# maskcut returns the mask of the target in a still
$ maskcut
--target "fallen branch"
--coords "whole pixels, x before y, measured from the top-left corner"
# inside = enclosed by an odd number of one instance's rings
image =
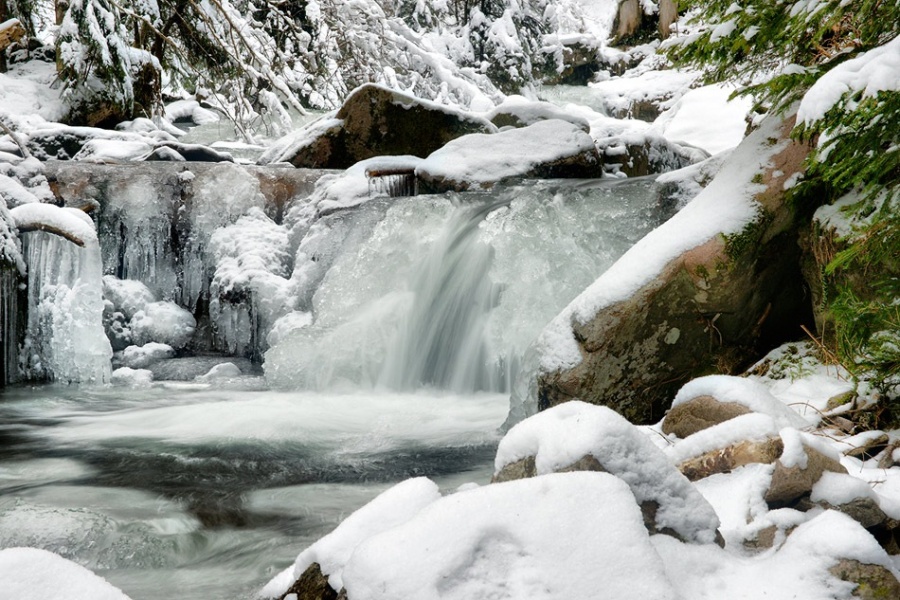
[[[49,224],[37,222],[30,222],[17,225],[17,228],[20,234],[35,231],[42,231],[62,237],[80,247],[85,247],[85,242],[70,232],[64,230]]]

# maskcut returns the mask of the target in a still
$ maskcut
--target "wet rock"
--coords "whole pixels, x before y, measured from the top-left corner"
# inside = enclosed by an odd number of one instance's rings
[[[671,142],[659,136],[645,139],[614,139],[603,147],[603,160],[606,170],[625,174],[630,177],[638,177],[681,169],[708,159],[710,155],[702,149],[683,144]]]
[[[830,573],[841,580],[857,584],[856,588],[853,592],[853,596],[862,600],[883,600],[900,598],[900,583],[890,570],[881,565],[865,564],[855,560],[847,559],[842,559],[839,563],[829,569]]]
[[[717,473],[728,473],[742,466],[755,463],[766,464],[773,464],[783,452],[783,444],[781,439],[777,437],[762,441],[749,440],[730,445],[724,448],[711,451],[686,461],[678,465],[679,470],[691,481],[696,481]]]
[[[662,425],[662,429],[665,434],[673,434],[680,438],[685,438],[694,433],[752,411],[745,406],[734,402],[721,402],[711,396],[700,396],[673,407],[667,414]]]
[[[321,572],[321,566],[317,563],[312,563],[303,573],[278,600],[338,600],[339,596],[337,592],[329,585],[327,576]]]
[[[452,140],[470,133],[494,133],[496,128],[483,118],[372,84],[367,84],[353,91],[325,128],[322,123],[310,125],[321,129],[316,135],[308,135],[303,131],[292,134],[291,139],[302,140],[296,144],[286,143],[280,155],[265,154],[260,162],[289,162],[296,167],[345,169],[362,160],[381,155],[410,155],[425,157]]]

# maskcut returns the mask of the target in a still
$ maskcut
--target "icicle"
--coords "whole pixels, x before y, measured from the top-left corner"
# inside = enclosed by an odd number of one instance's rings
[[[42,232],[24,234],[25,257],[28,268],[28,319],[24,352],[21,358],[26,376],[36,379],[43,378],[65,382],[106,383],[110,380],[112,350],[103,330],[102,269],[99,246],[95,238],[86,240],[85,247],[81,248],[58,236]]]
[[[414,196],[418,194],[418,180],[413,169],[395,169],[383,170],[366,170],[368,180],[370,197],[380,196],[397,197]]]

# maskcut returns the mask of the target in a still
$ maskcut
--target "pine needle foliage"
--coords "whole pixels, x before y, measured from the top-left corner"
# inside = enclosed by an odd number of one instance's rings
[[[835,330],[830,338],[836,352],[853,371],[895,397],[900,385],[900,89],[900,85],[887,83],[886,89],[853,89],[850,85],[824,113],[795,126],[794,136],[813,145],[803,180],[790,191],[796,209],[811,212],[817,207],[851,195],[857,200],[844,208],[844,216],[852,225],[853,233],[839,240],[839,250],[823,270],[824,306],[819,307]],[[900,0],[747,0],[739,3],[732,0],[690,0],[682,4],[693,17],[694,32],[671,43],[670,55],[679,63],[701,69],[708,81],[738,83],[740,94],[752,94],[760,112],[784,113],[795,109],[818,81],[845,63],[884,47],[900,36]]]

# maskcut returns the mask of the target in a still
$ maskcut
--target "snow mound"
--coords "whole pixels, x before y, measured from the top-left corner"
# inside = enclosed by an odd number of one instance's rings
[[[537,414],[515,425],[500,442],[495,461],[495,475],[505,466],[530,456],[535,457],[536,472],[541,475],[558,471],[589,455],[597,459],[605,471],[620,478],[627,483],[639,503],[655,502],[659,505],[655,518],[658,529],[671,528],[685,540],[703,543],[714,543],[719,520],[712,508],[687,479],[672,464],[665,454],[637,428],[611,409],[578,401],[570,401]]]
[[[514,598],[543,599],[596,597],[599,589],[605,597],[621,600],[669,600],[677,597],[664,573],[660,558],[653,550],[639,510],[626,483],[609,474],[580,472],[561,474],[497,484],[460,492],[435,501],[405,523],[363,541],[354,551],[343,571],[343,582],[351,599],[362,600],[406,598],[429,599]]]
[[[171,358],[175,355],[174,349],[170,345],[154,342],[150,342],[140,346],[133,345],[126,348],[123,352],[122,359],[125,366],[134,369],[140,369],[164,359]]]
[[[732,89],[726,86],[715,84],[688,91],[676,101],[668,103],[670,107],[653,122],[650,130],[671,140],[687,143],[701,148],[714,155],[737,146],[745,136],[747,125],[747,116],[752,107],[752,99],[746,96],[730,99]]]
[[[711,451],[721,449],[736,443],[750,440],[757,441],[763,441],[779,434],[779,427],[771,416],[759,413],[748,413],[694,433],[686,438],[679,440],[673,445],[666,447],[665,452],[676,465]]]
[[[196,327],[196,322],[192,314],[187,310],[172,302],[161,301],[147,304],[133,316],[130,325],[135,345],[143,345],[149,342],[157,342],[165,344],[177,349],[184,348],[190,341]]]
[[[297,578],[313,563],[318,563],[329,578],[330,585],[338,592],[343,586],[343,570],[356,547],[362,542],[377,534],[408,521],[426,506],[441,498],[436,484],[427,478],[421,477],[404,481],[389,489],[349,516],[333,531],[299,554],[294,564],[270,581],[260,593],[261,597],[271,598],[283,595]]]
[[[3,582],[3,597],[18,600],[42,600],[64,597],[68,600],[129,600],[126,595],[103,579],[85,568],[48,551],[32,548],[9,548],[0,551],[0,578]]]
[[[496,107],[482,116],[499,127],[510,126],[518,127],[532,125],[541,121],[553,119],[567,121],[578,126],[587,132],[590,128],[588,121],[580,116],[571,114],[565,110],[549,102],[530,100],[520,95],[513,95],[507,97]]]

